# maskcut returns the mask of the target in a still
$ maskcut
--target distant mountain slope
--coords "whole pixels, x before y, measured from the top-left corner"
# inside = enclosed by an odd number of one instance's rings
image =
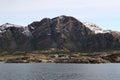
[[[8,50],[20,50],[24,51],[28,50],[41,50],[45,49],[56,48],[66,50],[66,49],[72,51],[96,51],[110,49],[115,49],[120,48],[120,32],[111,31],[107,30],[103,30],[96,25],[92,23],[85,22],[81,22],[73,17],[69,16],[59,16],[52,19],[48,18],[45,18],[40,21],[37,21],[32,23],[27,26],[26,27],[8,23],[4,24],[0,26],[0,49],[1,51]]]

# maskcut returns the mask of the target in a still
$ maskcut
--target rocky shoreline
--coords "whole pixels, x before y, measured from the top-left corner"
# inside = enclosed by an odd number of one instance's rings
[[[30,54],[28,55],[22,56],[16,55],[18,56],[11,55],[3,56],[1,57],[0,55],[0,61],[2,61],[6,63],[90,63],[94,64],[105,63],[120,63],[120,54],[107,54],[91,55],[86,55],[78,56],[78,53],[76,57],[75,55],[73,56],[74,55],[64,54],[46,54],[48,55],[42,54]]]
[[[56,63],[94,63],[92,64],[97,63],[112,63],[110,61],[102,59],[103,58],[77,58],[79,59],[75,58],[77,59],[66,59],[56,60]]]

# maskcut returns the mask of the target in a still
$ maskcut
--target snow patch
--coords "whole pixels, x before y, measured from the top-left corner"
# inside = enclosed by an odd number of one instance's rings
[[[30,26],[30,27],[33,31],[35,28],[36,27]]]
[[[102,33],[109,33],[111,31],[107,30],[103,30],[95,24],[87,22],[82,23],[91,30],[94,31],[95,34]]]
[[[63,19],[64,17],[63,16],[59,16],[59,19]]]
[[[6,23],[0,26],[0,33],[4,33],[6,30],[6,28],[11,27],[22,27],[22,26],[9,23]]]
[[[49,36],[53,34],[49,33],[47,35]]]
[[[1,29],[0,32],[1,33],[2,33]]]
[[[10,23],[6,23],[2,25],[1,26],[5,28],[12,27],[21,27],[21,25],[12,24]]]
[[[28,27],[24,27],[24,31],[22,33],[26,35],[27,36],[32,36],[32,34],[29,30]]]

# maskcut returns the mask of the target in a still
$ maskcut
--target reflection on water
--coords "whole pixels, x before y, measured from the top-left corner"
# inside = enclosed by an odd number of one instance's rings
[[[26,64],[16,64],[12,63],[14,64],[4,63],[0,63],[0,80],[120,80],[120,64],[63,64],[47,63],[42,63]]]

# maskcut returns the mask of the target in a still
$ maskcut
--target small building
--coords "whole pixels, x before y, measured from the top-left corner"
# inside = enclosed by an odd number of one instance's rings
[[[68,59],[69,57],[69,55],[65,54],[59,54],[58,57],[60,59]]]

